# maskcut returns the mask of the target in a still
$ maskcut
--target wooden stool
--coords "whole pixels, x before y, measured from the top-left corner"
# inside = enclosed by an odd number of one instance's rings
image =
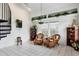
[[[17,37],[17,45],[20,45],[18,44],[22,45],[22,42],[21,37]]]

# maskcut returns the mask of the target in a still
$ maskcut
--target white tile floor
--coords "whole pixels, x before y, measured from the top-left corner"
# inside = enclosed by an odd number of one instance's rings
[[[43,47],[45,46],[34,45],[30,42],[25,42],[27,43],[23,44],[23,46],[16,46],[16,45],[8,47],[1,49],[0,50],[0,56],[79,56],[79,52],[75,51],[74,49],[68,46],[64,46],[60,44],[60,45],[50,49],[51,48]]]

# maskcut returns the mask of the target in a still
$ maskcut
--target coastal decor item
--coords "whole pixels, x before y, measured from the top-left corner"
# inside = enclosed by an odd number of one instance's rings
[[[18,28],[22,28],[22,20],[16,19],[16,27]]]

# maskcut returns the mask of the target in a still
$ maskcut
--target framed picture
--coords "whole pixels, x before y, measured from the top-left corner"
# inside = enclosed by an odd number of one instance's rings
[[[16,19],[16,28],[22,28],[22,20]]]

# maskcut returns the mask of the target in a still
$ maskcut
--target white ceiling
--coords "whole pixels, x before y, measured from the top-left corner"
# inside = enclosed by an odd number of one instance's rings
[[[79,4],[75,3],[42,3],[42,14],[52,13],[55,12],[60,11],[71,8],[75,8],[79,6]],[[41,3],[30,3],[26,4],[26,5],[31,8],[31,12],[32,16],[36,16],[41,15]]]

